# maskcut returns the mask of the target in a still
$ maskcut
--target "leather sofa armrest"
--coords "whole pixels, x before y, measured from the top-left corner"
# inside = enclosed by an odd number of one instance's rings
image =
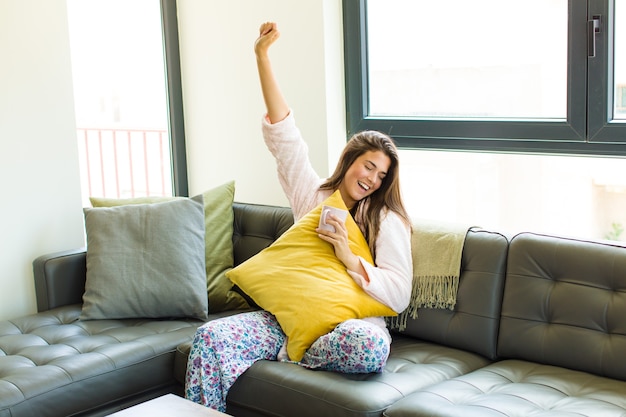
[[[85,290],[86,270],[86,248],[70,250],[43,255],[35,259],[33,263],[37,308],[39,312],[66,305],[82,303],[82,296]]]

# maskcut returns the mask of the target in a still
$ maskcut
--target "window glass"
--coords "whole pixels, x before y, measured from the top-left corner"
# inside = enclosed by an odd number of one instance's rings
[[[88,196],[123,198],[153,195],[172,195],[172,180],[162,31],[159,0],[67,0],[74,85],[77,130],[84,204],[88,205]]]
[[[522,2],[495,0],[450,0],[443,2],[420,0],[367,0],[369,116],[480,118],[498,118],[565,119],[567,115],[567,70],[568,0],[530,0]]]
[[[598,240],[626,241],[626,178],[623,174],[626,170],[626,160],[620,158],[509,154],[407,150],[400,149],[401,173],[404,200],[411,217],[466,223],[512,235],[526,231]]]

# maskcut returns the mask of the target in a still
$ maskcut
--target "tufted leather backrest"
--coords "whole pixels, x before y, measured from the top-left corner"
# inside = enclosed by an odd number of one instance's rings
[[[233,237],[234,264],[238,265],[270,245],[294,223],[293,215],[290,208],[274,206],[239,203],[235,202],[233,205],[234,216]]]
[[[508,244],[507,238],[501,234],[484,230],[469,230],[463,248],[457,303],[454,310],[419,308],[418,318],[408,320],[407,327],[404,333],[425,340],[474,352],[491,359],[496,359],[496,347],[505,274]]]
[[[498,348],[499,356],[521,359],[570,368],[619,379],[626,380],[626,319],[626,248],[613,245],[527,233],[522,233],[513,238],[510,245]]]

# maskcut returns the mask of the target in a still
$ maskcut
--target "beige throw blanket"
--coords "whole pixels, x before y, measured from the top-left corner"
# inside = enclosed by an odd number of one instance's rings
[[[465,225],[424,220],[414,220],[411,241],[413,264],[413,285],[410,303],[406,310],[396,317],[390,318],[389,323],[390,327],[402,330],[406,328],[408,317],[415,319],[419,308],[442,308],[453,309],[456,304],[456,298],[459,282],[463,247],[468,230],[473,228]]]

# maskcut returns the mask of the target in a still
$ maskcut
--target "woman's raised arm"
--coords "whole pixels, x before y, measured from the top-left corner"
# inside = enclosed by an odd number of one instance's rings
[[[290,109],[281,91],[273,71],[268,52],[269,48],[280,36],[276,23],[270,22],[266,22],[260,26],[260,33],[255,43],[255,51],[260,82],[268,116],[270,123],[275,123],[284,119],[289,113]]]

